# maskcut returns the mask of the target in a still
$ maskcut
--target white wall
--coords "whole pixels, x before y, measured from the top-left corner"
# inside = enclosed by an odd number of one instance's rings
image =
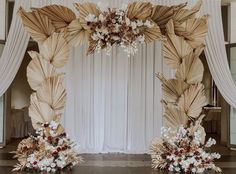
[[[230,42],[232,43],[236,43],[236,2],[231,2],[230,7]]]
[[[6,14],[5,16],[6,12],[6,1],[4,0],[0,0],[0,40],[5,40],[5,32],[6,24],[5,26],[6,22]]]

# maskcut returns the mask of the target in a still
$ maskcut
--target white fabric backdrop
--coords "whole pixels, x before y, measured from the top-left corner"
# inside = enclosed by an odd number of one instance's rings
[[[155,137],[159,135],[162,122],[161,88],[159,80],[155,77],[155,73],[169,70],[163,67],[163,61],[161,53],[161,44],[157,42],[152,44],[140,46],[140,49],[135,57],[128,58],[122,49],[114,48],[113,49],[111,58],[102,53],[87,57],[85,55],[86,50],[85,47],[72,49],[70,61],[67,66],[66,73],[67,102],[64,120],[64,124],[71,138],[80,142],[82,152],[115,152],[138,153],[142,153],[146,151],[150,145],[150,141]]]

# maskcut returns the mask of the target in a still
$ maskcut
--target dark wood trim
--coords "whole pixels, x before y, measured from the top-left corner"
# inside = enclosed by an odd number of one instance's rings
[[[6,135],[6,125],[5,127],[6,123],[6,116],[7,106],[6,101],[7,103],[5,93],[3,96],[3,125],[2,130],[3,128],[2,140],[4,141],[0,142],[0,147],[5,147],[6,143],[6,137],[5,139]]]
[[[5,44],[7,42],[4,40],[0,40],[0,44]]]

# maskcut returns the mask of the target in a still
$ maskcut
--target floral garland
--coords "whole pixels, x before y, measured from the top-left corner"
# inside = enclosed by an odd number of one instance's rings
[[[95,42],[95,50],[99,52],[101,49],[105,49],[109,56],[111,51],[112,45],[117,45],[123,48],[126,53],[127,51],[128,56],[133,55],[137,52],[137,43],[145,43],[145,36],[142,31],[146,28],[152,28],[155,26],[153,21],[148,20],[132,19],[128,18],[125,11],[126,7],[122,9],[115,9],[109,8],[105,11],[101,12],[97,18],[94,14],[88,14],[85,18],[88,26],[90,26],[91,33],[89,39],[90,43]]]
[[[35,172],[43,171],[48,172],[55,172],[63,170],[70,169],[74,166],[82,162],[82,158],[78,154],[74,147],[75,146],[70,140],[67,135],[64,131],[60,131],[58,134],[58,130],[61,129],[61,125],[60,125],[54,121],[49,122],[51,123],[42,124],[42,128],[38,129],[35,136],[32,135],[26,139],[21,141],[18,146],[17,151],[13,152],[15,154],[14,158],[18,158],[19,164],[15,164],[13,171],[26,170],[26,171]]]
[[[171,128],[167,128],[163,127],[161,131],[162,138],[154,141],[151,147],[152,167],[156,169],[163,169],[172,172],[183,173],[187,174],[194,173],[202,173],[208,170],[213,170],[217,172],[221,172],[221,169],[214,164],[214,160],[220,158],[220,154],[216,153],[208,153],[206,150],[211,146],[216,144],[215,140],[211,138],[204,144],[204,140],[201,135],[203,133],[198,129],[196,132],[194,126],[187,128],[181,126],[176,130],[172,130]]]

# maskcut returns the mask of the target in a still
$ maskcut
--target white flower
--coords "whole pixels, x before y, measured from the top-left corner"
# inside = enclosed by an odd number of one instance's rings
[[[88,14],[85,18],[86,21],[89,22],[97,22],[98,21],[97,17],[93,14]]]
[[[49,125],[50,128],[54,130],[56,130],[59,124],[53,120],[52,120]]]
[[[136,22],[131,22],[132,31],[133,29],[134,31],[137,27],[137,26]]]
[[[51,168],[49,167],[47,167],[47,172],[50,172],[51,170]]]
[[[100,14],[98,18],[102,23],[105,19],[106,19],[104,15],[102,14]]]
[[[176,172],[179,172],[180,170],[179,166],[178,168],[177,166],[175,169]]]
[[[126,17],[125,20],[126,25],[129,26],[130,24],[130,19]]]
[[[59,146],[63,144],[63,139],[59,139],[58,144]]]
[[[145,36],[143,35],[141,35],[137,38],[139,42],[144,43],[145,39]]]
[[[152,23],[148,20],[146,20],[144,24],[144,26],[148,26],[146,27],[151,28],[155,25]]]
[[[53,161],[50,166],[53,168],[57,166],[56,165]]]
[[[211,146],[216,144],[216,143],[215,139],[211,138],[209,138],[205,146],[206,147],[211,147]]]
[[[174,171],[174,166],[172,165],[170,165],[168,169],[170,171]]]
[[[196,168],[192,168],[192,172],[195,173],[197,172]]]
[[[197,173],[203,173],[204,172],[204,168],[199,168],[198,166],[197,171]]]
[[[187,132],[187,130],[181,125],[179,128],[179,133],[181,137],[182,137],[186,136]]]
[[[139,26],[139,27],[143,25],[143,24],[142,20],[137,20],[137,26]]]
[[[211,155],[212,159],[218,159],[222,156],[218,153],[212,153]]]

